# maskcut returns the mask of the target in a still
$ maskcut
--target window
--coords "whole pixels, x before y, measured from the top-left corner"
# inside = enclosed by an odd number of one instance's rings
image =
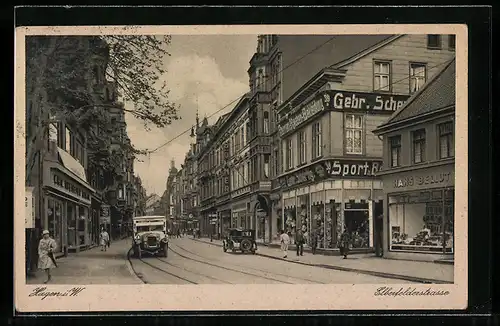
[[[439,139],[439,149],[440,153],[439,157],[442,159],[452,157],[454,156],[454,150],[453,127],[453,122],[448,122],[438,125]]]
[[[440,35],[436,34],[432,34],[427,36],[427,47],[429,48],[433,48],[437,49],[441,48],[441,39]]]
[[[374,91],[385,91],[389,92],[391,88],[390,89],[391,79],[391,71],[389,62],[375,61],[374,64]]]
[[[71,132],[66,126],[65,133],[65,149],[69,154],[71,151]]]
[[[250,128],[250,121],[247,121],[246,124],[246,138],[247,142],[249,141],[251,137]]]
[[[263,120],[263,130],[264,134],[268,134],[269,132],[269,112],[265,111],[263,115],[264,115]]]
[[[269,154],[265,154],[264,157],[264,177],[267,179],[269,179],[269,166],[270,156]]]
[[[346,120],[345,121],[345,134],[346,154],[363,154],[362,146],[363,148],[362,134],[363,130],[362,117],[361,115],[354,115],[350,114],[345,116]]]
[[[49,128],[49,142],[52,141],[58,144],[59,135],[58,134],[58,128],[57,123],[50,123]]]
[[[319,121],[312,124],[312,146],[313,144],[312,151],[312,158],[314,159],[322,155],[322,133],[321,122]]]
[[[242,126],[240,130],[241,136],[241,146],[244,147],[246,143],[245,142],[245,126]]]
[[[401,136],[395,136],[389,138],[391,152],[390,153],[391,163],[391,167],[396,167],[400,166],[401,162],[400,163],[401,155]]]
[[[410,66],[410,93],[413,93],[417,91],[425,84],[426,78],[426,66],[425,64],[421,64],[411,63]]]
[[[448,48],[451,50],[455,50],[455,44],[456,36],[453,34],[448,36]]]
[[[293,143],[291,138],[290,138],[285,141],[286,143],[286,159],[287,169],[291,169],[293,166]]]
[[[298,133],[299,141],[299,164],[305,163],[306,161],[306,136],[305,131],[301,131]]]
[[[413,144],[413,162],[416,163],[420,163],[425,162],[425,129],[422,129],[412,132]]]

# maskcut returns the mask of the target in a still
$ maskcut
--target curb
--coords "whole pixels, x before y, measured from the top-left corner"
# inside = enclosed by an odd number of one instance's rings
[[[140,284],[147,284],[147,282],[138,276],[130,261],[130,253],[132,249],[131,247],[127,252],[126,257],[126,265],[129,272],[133,278],[137,280]]]
[[[347,272],[351,272],[385,278],[402,280],[419,283],[430,284],[454,284],[454,282],[447,281],[443,280],[430,279],[411,276],[389,273],[373,271],[364,270],[352,268],[331,265],[323,264],[319,264],[309,263],[298,261],[289,260],[282,258],[270,255],[260,253],[256,252],[256,255],[272,259],[303,265],[316,267]],[[197,239],[192,239],[192,240],[211,245],[222,247],[222,245],[214,243],[207,242]]]

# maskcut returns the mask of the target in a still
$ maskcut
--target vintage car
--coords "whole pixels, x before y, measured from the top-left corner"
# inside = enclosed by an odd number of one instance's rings
[[[160,254],[165,257],[167,257],[169,239],[167,233],[167,222],[165,216],[139,216],[133,218],[133,236],[132,249],[135,257],[141,258],[143,253],[148,253],[154,255]]]
[[[255,230],[246,229],[238,228],[228,229],[227,235],[223,238],[223,251],[231,250],[233,252],[240,251],[244,253],[250,252],[254,254],[257,249],[257,245],[255,239]]]

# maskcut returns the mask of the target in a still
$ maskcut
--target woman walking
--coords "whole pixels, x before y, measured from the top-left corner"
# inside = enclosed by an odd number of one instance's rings
[[[340,237],[340,243],[339,247],[340,251],[340,254],[343,255],[343,259],[346,259],[348,254],[350,242],[350,236],[346,228],[344,230]]]
[[[107,251],[107,247],[109,246],[109,235],[105,229],[103,228],[102,227],[100,237],[101,251]]]
[[[50,237],[48,229],[42,232],[42,238],[39,243],[38,250],[39,259],[38,262],[38,268],[39,268],[45,271],[47,278],[44,283],[48,283],[51,279],[51,269],[57,267],[53,253],[57,246],[55,240]]]

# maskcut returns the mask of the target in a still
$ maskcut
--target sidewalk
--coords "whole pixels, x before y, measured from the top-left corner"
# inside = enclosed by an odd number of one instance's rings
[[[377,257],[372,254],[359,254],[348,256],[348,259],[343,259],[339,256],[331,256],[318,254],[314,255],[305,252],[300,258],[296,256],[295,251],[289,250],[288,258],[282,258],[282,252],[276,248],[270,248],[258,243],[257,255],[273,259],[284,260],[294,263],[344,271],[353,272],[375,276],[389,278],[404,280],[421,283],[453,283],[454,277],[454,265],[415,261],[411,261],[387,259]],[[222,241],[206,239],[193,239],[193,240],[206,243],[217,246],[222,246]]]
[[[52,270],[52,281],[48,284],[142,284],[142,282],[135,276],[131,270],[127,257],[131,242],[130,238],[111,242],[111,246],[104,252],[100,250],[100,247],[95,247],[91,249],[77,253],[70,253],[68,256],[57,259],[58,267]],[[27,278],[27,284],[42,284],[45,280],[45,275],[43,271],[37,270],[35,276]]]

